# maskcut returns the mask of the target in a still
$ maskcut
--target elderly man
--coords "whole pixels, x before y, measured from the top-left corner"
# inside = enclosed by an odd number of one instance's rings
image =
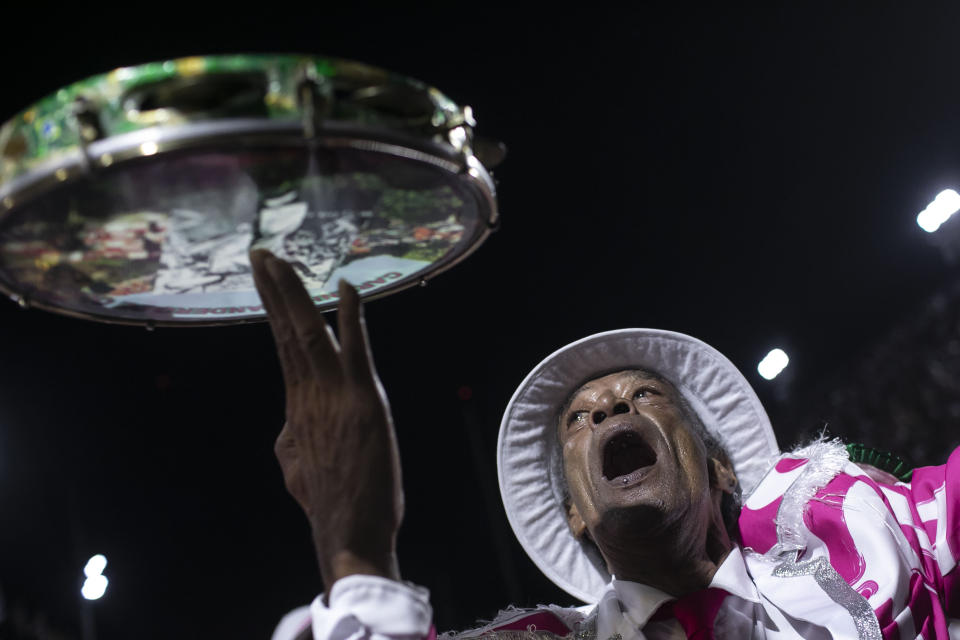
[[[630,329],[593,335],[554,352],[528,375],[509,402],[501,427],[498,454],[501,492],[512,527],[531,558],[552,581],[589,605],[581,608],[542,607],[531,611],[507,610],[491,623],[457,636],[570,636],[578,639],[769,638],[948,638],[950,619],[960,607],[955,568],[960,545],[959,452],[943,467],[916,469],[909,485],[875,469],[853,465],[841,443],[821,441],[781,456],[764,410],[746,380],[722,354],[690,336],[648,329]],[[403,510],[398,454],[389,409],[371,361],[357,291],[340,283],[339,345],[288,264],[263,252],[251,255],[259,291],[270,317],[286,384],[287,420],[275,446],[288,490],[304,510],[311,525],[326,594],[283,618],[274,639],[428,638],[434,634],[427,591],[400,581],[394,545]]]

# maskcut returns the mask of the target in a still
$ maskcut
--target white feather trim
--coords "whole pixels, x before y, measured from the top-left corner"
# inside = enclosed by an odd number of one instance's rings
[[[827,440],[822,435],[819,439],[784,456],[791,458],[804,458],[808,460],[801,474],[791,485],[785,493],[775,521],[777,530],[778,543],[764,555],[774,557],[789,553],[794,553],[807,547],[807,529],[803,521],[807,505],[817,492],[838,474],[849,460],[849,456],[845,446],[840,439]]]

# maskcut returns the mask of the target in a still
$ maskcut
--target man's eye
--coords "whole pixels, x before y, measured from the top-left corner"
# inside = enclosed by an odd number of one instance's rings
[[[587,412],[580,411],[574,413],[570,415],[568,422],[568,428],[585,422]]]
[[[634,399],[648,398],[653,396],[660,395],[657,390],[649,387],[641,387],[635,391],[634,395]]]

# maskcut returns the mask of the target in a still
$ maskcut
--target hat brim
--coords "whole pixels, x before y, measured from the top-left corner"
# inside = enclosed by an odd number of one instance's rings
[[[500,428],[497,450],[499,483],[504,506],[515,535],[532,560],[549,579],[575,597],[589,603],[598,601],[611,577],[596,547],[576,540],[569,529],[564,501],[565,485],[556,434],[557,414],[573,390],[587,381],[607,373],[630,368],[643,368],[656,372],[672,383],[690,404],[703,423],[727,450],[745,498],[754,489],[779,451],[768,416],[747,380],[723,354],[701,341],[681,333],[652,329],[624,329],[596,334],[567,345],[546,358],[526,376],[508,404]]]

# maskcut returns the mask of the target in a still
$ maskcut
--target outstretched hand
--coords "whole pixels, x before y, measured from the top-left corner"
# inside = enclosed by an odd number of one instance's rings
[[[328,592],[336,580],[356,572],[399,579],[395,548],[396,536],[404,513],[398,447],[387,399],[373,366],[358,291],[342,280],[339,285],[338,342],[290,265],[261,249],[250,253],[254,279],[270,321],[283,374],[286,397],[286,422],[277,439],[275,449],[288,490],[300,505],[310,522],[323,580]]]

